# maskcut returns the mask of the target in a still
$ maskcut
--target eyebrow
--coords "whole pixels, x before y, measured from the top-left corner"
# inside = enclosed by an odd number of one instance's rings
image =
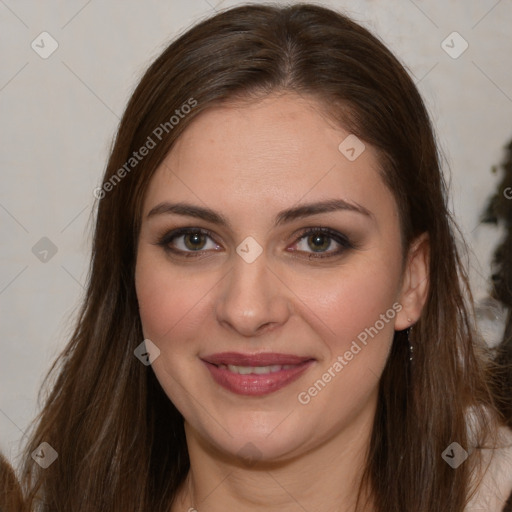
[[[355,212],[367,217],[374,218],[373,213],[364,207],[356,203],[351,203],[341,199],[332,199],[319,202],[306,204],[284,210],[277,214],[274,223],[275,226],[313,215],[338,211],[346,211]],[[157,215],[168,214],[174,214],[192,217],[204,220],[224,227],[231,228],[230,222],[221,214],[209,208],[203,207],[181,202],[177,203],[162,202],[150,210],[147,216],[148,219]]]

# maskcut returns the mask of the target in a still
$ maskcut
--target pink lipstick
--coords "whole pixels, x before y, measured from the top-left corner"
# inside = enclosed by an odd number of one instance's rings
[[[297,379],[314,363],[314,359],[310,357],[302,357],[294,355],[273,353],[246,354],[231,352],[212,354],[201,358],[216,382],[226,389],[234,393],[243,395],[260,396],[279,390]]]

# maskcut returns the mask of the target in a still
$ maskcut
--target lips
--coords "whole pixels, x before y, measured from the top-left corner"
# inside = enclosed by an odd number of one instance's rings
[[[278,390],[289,384],[298,378],[314,363],[314,359],[310,357],[303,357],[289,354],[271,353],[247,354],[228,352],[224,352],[203,357],[202,360],[210,372],[215,382],[224,388],[236,394],[257,396],[267,394]]]
[[[297,365],[312,359],[311,357],[304,357],[293,355],[277,353],[241,354],[243,353],[228,352],[223,353],[219,353],[203,357],[202,359],[207,362],[218,366],[220,365],[248,366],[252,367],[278,365]]]

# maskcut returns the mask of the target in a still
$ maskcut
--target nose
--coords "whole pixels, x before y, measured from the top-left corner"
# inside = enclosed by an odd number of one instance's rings
[[[285,324],[291,313],[291,305],[288,289],[274,272],[267,265],[264,253],[252,263],[248,263],[237,255],[232,269],[223,281],[216,303],[216,315],[219,323],[240,335],[247,337],[256,336],[274,330]]]

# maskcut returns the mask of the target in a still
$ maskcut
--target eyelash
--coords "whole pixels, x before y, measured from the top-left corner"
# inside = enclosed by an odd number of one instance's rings
[[[333,252],[321,253],[309,252],[308,259],[319,259],[335,257],[340,255],[347,250],[354,249],[355,245],[343,234],[329,228],[319,227],[305,228],[298,236],[294,244],[295,245],[303,239],[316,234],[325,235],[342,247]],[[192,258],[201,256],[206,251],[202,250],[192,251],[185,251],[173,248],[170,245],[175,239],[188,234],[198,234],[207,236],[211,239],[218,245],[215,241],[215,236],[211,231],[201,228],[181,228],[171,231],[165,234],[157,240],[156,245],[160,246],[167,252],[178,254],[187,258]],[[302,252],[304,251],[293,250],[293,252]]]

